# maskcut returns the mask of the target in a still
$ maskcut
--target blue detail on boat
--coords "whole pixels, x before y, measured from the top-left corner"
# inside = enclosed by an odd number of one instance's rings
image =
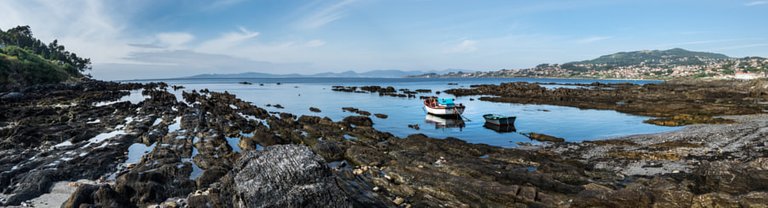
[[[454,103],[454,99],[450,98],[439,98],[438,101],[439,104],[442,105],[450,106],[455,105]]]

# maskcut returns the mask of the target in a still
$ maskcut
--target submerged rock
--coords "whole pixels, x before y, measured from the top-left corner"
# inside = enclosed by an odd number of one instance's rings
[[[530,132],[532,133],[523,134],[533,140],[539,141],[542,142],[554,142],[556,143],[565,141],[565,139],[549,135],[537,133]]]

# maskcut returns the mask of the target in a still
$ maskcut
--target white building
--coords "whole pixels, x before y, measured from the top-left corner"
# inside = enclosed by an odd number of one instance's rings
[[[758,78],[758,75],[756,73],[744,72],[737,72],[736,71],[734,79],[749,80]]]

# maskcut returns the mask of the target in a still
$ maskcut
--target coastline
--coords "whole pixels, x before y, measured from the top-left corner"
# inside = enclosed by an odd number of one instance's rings
[[[677,131],[575,143],[550,143],[540,146],[510,149],[480,144],[471,144],[456,138],[438,139],[416,134],[402,138],[374,129],[368,116],[352,116],[336,121],[315,116],[270,113],[229,93],[209,92],[184,92],[182,98],[175,98],[163,82],[143,85],[92,82],[71,86],[52,86],[28,91],[20,98],[4,105],[13,112],[4,116],[16,118],[38,110],[50,113],[27,117],[2,129],[2,133],[20,132],[4,142],[0,170],[11,183],[2,185],[12,188],[3,203],[15,205],[44,194],[58,181],[95,180],[97,184],[81,184],[64,204],[74,206],[82,204],[140,206],[163,204],[198,206],[211,203],[217,206],[231,206],[235,203],[263,203],[268,199],[281,199],[271,205],[288,205],[302,198],[288,193],[307,186],[301,178],[310,178],[324,189],[311,191],[319,198],[307,199],[315,203],[348,204],[383,207],[406,206],[596,206],[639,206],[704,203],[716,196],[719,202],[743,205],[768,198],[761,189],[768,179],[754,177],[751,173],[768,170],[768,161],[762,148],[768,140],[763,134],[768,131],[768,115],[729,116],[740,123],[692,125]],[[91,104],[124,96],[123,90],[140,88],[148,98],[141,103],[121,102],[99,107]],[[144,153],[136,164],[123,167],[128,147],[133,144],[153,145],[153,149]],[[279,188],[269,192],[260,192],[242,184],[265,184]],[[720,183],[716,179],[727,176],[740,176],[737,182]],[[31,131],[74,139],[63,141],[55,137],[36,137]],[[67,120],[58,119],[61,115],[81,115]],[[13,140],[28,141],[20,144],[8,143]],[[96,193],[105,194],[98,198],[89,197]],[[284,180],[270,180],[276,177],[289,177]],[[699,184],[695,187],[684,186],[692,183]],[[70,130],[61,132],[62,125]],[[152,176],[153,181],[141,176]]]

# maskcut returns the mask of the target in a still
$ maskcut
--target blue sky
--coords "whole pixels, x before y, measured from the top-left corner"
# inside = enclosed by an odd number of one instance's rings
[[[594,58],[600,55],[623,51],[676,48],[723,53],[730,56],[768,56],[768,0],[653,0],[637,1],[615,0],[460,1],[456,0],[230,0],[213,1],[193,0],[140,0],[128,1],[106,0],[59,1],[27,0],[5,0],[0,6],[0,28],[5,29],[18,25],[31,25],[36,36],[46,41],[57,39],[75,53],[94,59],[93,76],[102,79],[166,78],[206,73],[236,73],[249,71],[273,73],[305,73],[378,70],[383,69],[418,70],[466,69],[475,70],[491,70],[529,67],[542,63],[560,63]]]

